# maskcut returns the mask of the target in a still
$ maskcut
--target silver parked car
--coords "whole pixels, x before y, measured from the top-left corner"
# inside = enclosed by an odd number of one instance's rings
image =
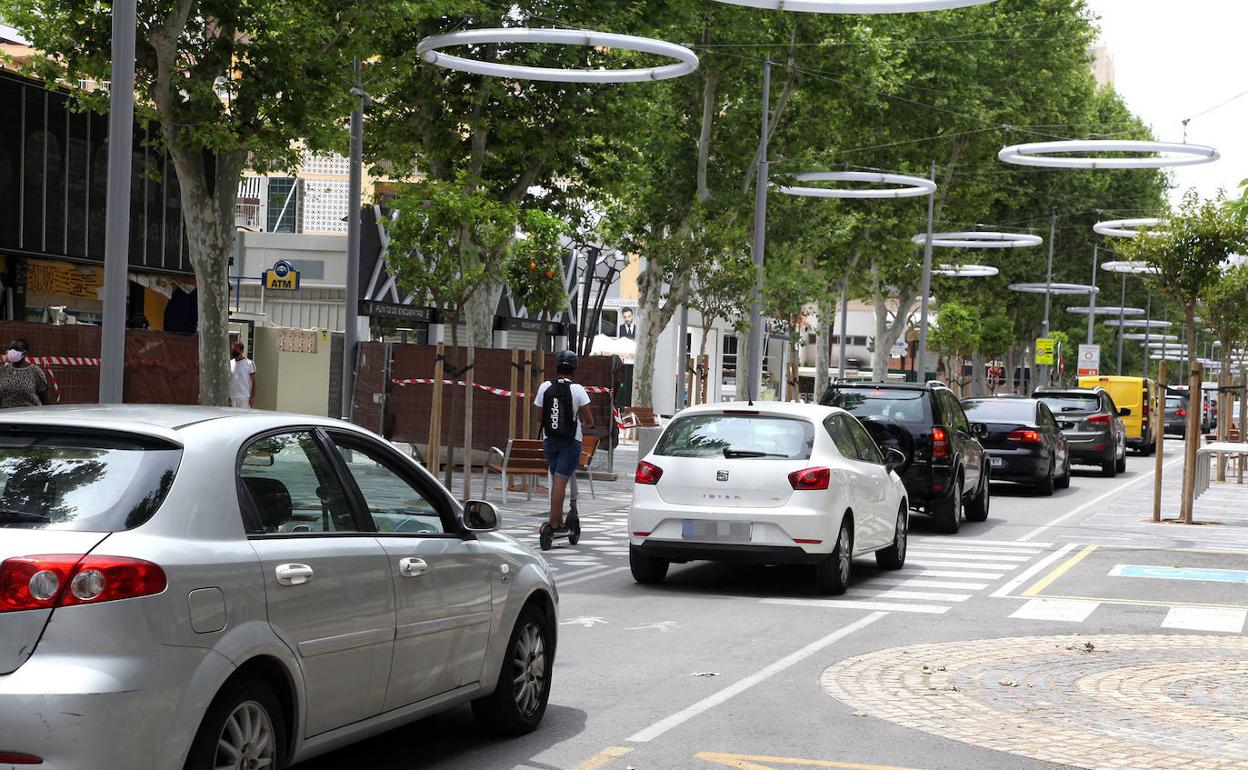
[[[557,592],[544,559],[497,530],[498,514],[488,502],[459,505],[429,472],[376,436],[346,423],[314,417],[191,407],[92,406],[6,412],[0,450],[0,767],[42,764],[60,770],[279,768],[468,701],[480,722],[503,735],[535,730],[546,709],[555,651]]]

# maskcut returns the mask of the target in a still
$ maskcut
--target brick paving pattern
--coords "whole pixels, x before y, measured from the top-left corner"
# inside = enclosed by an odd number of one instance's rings
[[[1174,770],[1248,770],[1248,637],[1100,635],[989,639],[888,649],[841,661],[824,671],[820,684],[827,693],[867,715],[949,739],[1022,756],[1094,770]]]

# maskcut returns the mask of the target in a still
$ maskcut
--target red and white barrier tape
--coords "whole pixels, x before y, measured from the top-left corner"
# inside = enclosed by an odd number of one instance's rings
[[[436,381],[432,378],[392,378],[392,383],[398,386],[432,384]],[[514,392],[509,389],[497,388],[474,382],[473,387],[478,390],[502,397],[510,397]],[[610,393],[610,388],[603,386],[584,386],[588,393]],[[463,386],[467,384],[463,381],[444,379],[442,384]],[[518,398],[526,398],[527,394],[518,391],[514,393]]]
[[[100,358],[80,357],[52,356],[38,356],[28,358],[30,363],[41,366],[57,365],[60,366],[100,366],[101,362]]]

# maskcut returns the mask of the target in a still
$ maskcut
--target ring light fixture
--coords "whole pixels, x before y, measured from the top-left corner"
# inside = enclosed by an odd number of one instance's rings
[[[967,277],[971,278],[986,277],[993,277],[999,275],[999,269],[992,266],[968,264],[964,265],[954,265],[947,264],[939,266],[931,272],[936,275],[955,277]]]
[[[1074,169],[1144,169],[1169,168],[1214,162],[1220,158],[1220,153],[1210,146],[1146,141],[1094,140],[1076,140],[1027,143],[1006,147],[999,152],[999,160],[1011,164],[1047,168]],[[1096,153],[1137,153],[1136,157],[1099,158]]]
[[[954,9],[986,4],[996,0],[715,0],[720,3],[767,10],[836,14],[885,14],[919,12]]]
[[[928,196],[937,189],[936,183],[928,179],[900,174],[846,171],[832,172],[806,172],[795,175],[794,179],[799,182],[860,182],[897,186],[874,189],[817,187],[809,186],[777,186],[778,191],[785,194],[797,196],[846,199],[884,199]]]
[[[988,249],[1025,248],[1042,245],[1043,239],[1039,236],[1015,233],[967,231],[969,232],[946,232],[933,234],[932,246],[947,248]],[[912,244],[921,245],[926,244],[927,234],[919,234],[911,238]]]
[[[1007,287],[1012,291],[1022,293],[1065,295],[1096,294],[1100,291],[1096,287],[1088,285],[1064,283],[1015,283]]]
[[[1146,314],[1146,310],[1142,308],[1109,306],[1090,308],[1086,306],[1067,307],[1067,312],[1086,315],[1090,313],[1097,315],[1128,316],[1141,316]]]
[[[1150,274],[1154,275],[1158,273],[1157,268],[1146,262],[1140,261],[1109,261],[1101,264],[1101,268],[1111,272],[1131,274]]]
[[[1157,218],[1139,218],[1137,219],[1130,219],[1103,221],[1094,225],[1093,229],[1095,233],[1109,237],[1136,238],[1141,234],[1158,235],[1162,232],[1156,229],[1163,221]]]

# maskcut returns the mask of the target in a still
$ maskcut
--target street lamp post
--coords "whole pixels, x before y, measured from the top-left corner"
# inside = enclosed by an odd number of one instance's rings
[[[363,111],[369,97],[362,89],[360,63],[358,57],[354,63],[355,85],[350,91],[351,95],[358,98],[358,102],[350,117],[350,132],[348,192],[346,296],[345,301],[340,413],[342,418],[348,420],[352,417],[356,354],[359,331],[359,274],[361,231],[363,120]]]
[[[756,272],[751,306],[746,388],[748,401],[753,401],[759,398],[761,391],[763,342],[765,338],[762,321],[762,283],[763,279],[769,170],[768,165],[768,143],[770,100],[770,78],[771,64],[768,59],[764,64],[760,140],[758,153],[759,161],[756,184],[754,232],[752,251],[752,261]]]

